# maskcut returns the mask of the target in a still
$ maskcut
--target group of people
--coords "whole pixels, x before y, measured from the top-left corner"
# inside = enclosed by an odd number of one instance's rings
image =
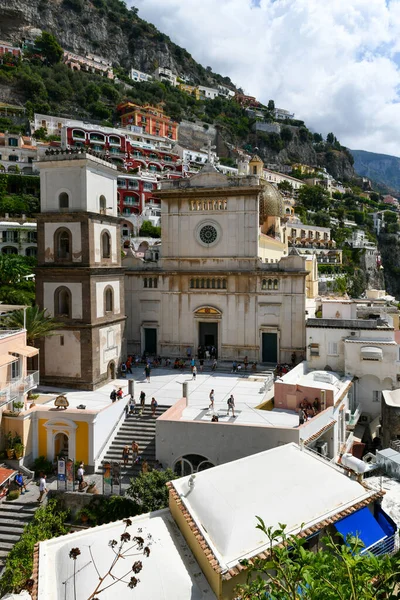
[[[205,346],[199,345],[197,351],[197,355],[199,360],[201,359],[205,359],[207,360],[212,359],[216,359],[217,357],[217,350],[215,346],[211,345]],[[187,353],[189,359],[191,356],[191,348],[188,348]]]
[[[318,398],[315,398],[312,404],[305,398],[299,405],[299,425],[303,424],[320,412],[320,403]]]
[[[228,410],[227,411],[227,417],[232,411],[232,415],[235,419],[235,402],[233,394],[231,394],[227,401]],[[209,407],[213,412],[215,408],[215,395],[214,390],[213,388],[210,392],[209,397],[210,402]],[[218,415],[214,413],[211,420],[213,422],[217,422],[220,420],[219,419]]]
[[[138,413],[140,417],[143,413],[145,408],[146,398],[146,393],[142,390],[139,397],[139,407],[137,407],[137,402],[132,394],[126,394],[130,396],[129,402],[125,405],[125,418],[127,418],[131,415],[132,416],[136,414],[138,409]],[[158,406],[158,402],[153,396],[150,403],[153,418],[156,416],[156,410]]]

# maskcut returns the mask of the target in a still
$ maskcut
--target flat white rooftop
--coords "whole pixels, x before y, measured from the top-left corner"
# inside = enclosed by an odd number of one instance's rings
[[[135,589],[130,589],[126,583],[118,581],[99,595],[103,600],[120,600],[136,598],[143,600],[215,600],[216,598],[189,548],[173,520],[168,509],[132,518],[132,524],[127,530],[131,537],[140,536],[145,540],[145,546],[152,540],[149,558],[144,557],[142,552],[131,552],[130,556],[117,562],[112,572],[116,576],[128,582],[133,575],[132,564],[137,561],[142,561],[143,569],[136,576],[140,581]],[[120,537],[126,527],[122,520],[41,542],[39,548],[38,599],[43,600],[71,600],[91,597],[99,582],[96,566],[101,576],[105,576],[112,563],[115,555],[108,541],[115,540],[120,541]],[[72,548],[79,548],[81,553],[76,560],[76,597],[74,593],[74,561],[68,556]],[[114,582],[108,576],[101,588]],[[133,544],[127,544],[124,548],[130,548]],[[153,540],[147,539],[150,534]]]
[[[267,527],[278,528],[279,523],[287,525],[287,532],[294,533],[311,526],[369,497],[374,492],[367,490],[359,483],[350,479],[327,461],[306,450],[301,450],[296,444],[292,443],[209,469],[196,474],[194,486],[190,491],[188,484],[189,476],[171,482],[190,514],[222,565],[231,569],[240,559],[256,555],[269,545],[265,534],[256,528],[256,515],[263,519]]]

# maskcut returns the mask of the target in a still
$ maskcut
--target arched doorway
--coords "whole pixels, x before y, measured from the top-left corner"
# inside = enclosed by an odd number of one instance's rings
[[[58,432],[54,437],[54,458],[58,457],[63,456],[67,458],[69,454],[69,436],[62,432]]]
[[[113,361],[111,361],[108,366],[108,379],[112,379],[112,380],[116,379],[116,373],[115,362]]]
[[[175,473],[180,477],[190,475],[216,466],[211,462],[204,456],[194,454],[190,454],[182,457],[176,461],[173,468]]]

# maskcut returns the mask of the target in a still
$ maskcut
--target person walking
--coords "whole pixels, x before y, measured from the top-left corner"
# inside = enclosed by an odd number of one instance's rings
[[[138,457],[139,449],[139,447],[135,440],[133,441],[132,442],[131,448],[132,450],[132,462],[133,466],[135,464]]]
[[[153,397],[151,401],[151,405],[152,415],[153,417],[157,416],[155,415],[158,404],[155,398]]]
[[[42,472],[40,473],[39,486],[39,495],[38,502],[41,503],[43,498],[44,494],[47,493],[46,479],[46,475]]]
[[[124,466],[126,466],[128,464],[129,460],[129,446],[127,445],[125,445],[122,451],[122,457]]]
[[[119,387],[116,393],[117,399],[119,400],[124,397],[122,396],[124,395],[123,392],[122,387]]]
[[[145,367],[144,372],[147,382],[150,383],[150,378],[151,368],[149,363],[147,363]]]
[[[243,361],[244,365],[245,372],[246,370],[247,372],[248,362],[248,356],[246,355]]]
[[[125,406],[124,410],[125,412],[125,419],[127,419],[129,415],[129,404],[128,402]]]
[[[115,389],[113,389],[110,394],[110,398],[112,401],[113,404],[117,399],[117,393]]]
[[[212,365],[212,371],[216,371],[217,365],[217,359],[214,359]]]
[[[232,412],[232,416],[235,417],[235,404],[233,395],[231,393],[231,396],[229,397],[227,402],[228,406],[228,410],[227,415],[229,416],[231,410]]]
[[[199,360],[199,368],[201,373],[203,372],[204,360],[205,359],[201,358]]]
[[[192,379],[195,380],[196,380],[197,372],[197,368],[198,367],[194,366],[192,368]]]
[[[120,367],[121,375],[124,378],[126,378],[127,368],[126,363],[123,362]]]
[[[135,399],[133,395],[130,395],[129,406],[129,413],[130,415],[134,415],[136,412],[136,403]]]
[[[145,407],[145,401],[146,395],[144,391],[141,391],[140,395],[141,415],[144,411]]]
[[[303,425],[306,419],[305,411],[301,408],[299,412],[299,425]]]
[[[81,462],[79,465],[77,472],[77,480],[79,485],[78,486],[79,491],[81,491],[83,489],[84,485],[84,464]]]
[[[214,399],[215,401],[214,393],[214,389],[212,389],[209,395],[210,402],[209,409],[212,408],[210,409],[214,410]]]
[[[133,357],[129,356],[126,362],[127,372],[127,373],[132,374],[132,358]]]

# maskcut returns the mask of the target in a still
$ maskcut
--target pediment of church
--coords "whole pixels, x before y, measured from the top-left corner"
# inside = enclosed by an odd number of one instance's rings
[[[194,175],[190,178],[190,187],[219,187],[228,186],[228,178],[225,174],[220,173],[211,165],[206,165],[198,174]]]

